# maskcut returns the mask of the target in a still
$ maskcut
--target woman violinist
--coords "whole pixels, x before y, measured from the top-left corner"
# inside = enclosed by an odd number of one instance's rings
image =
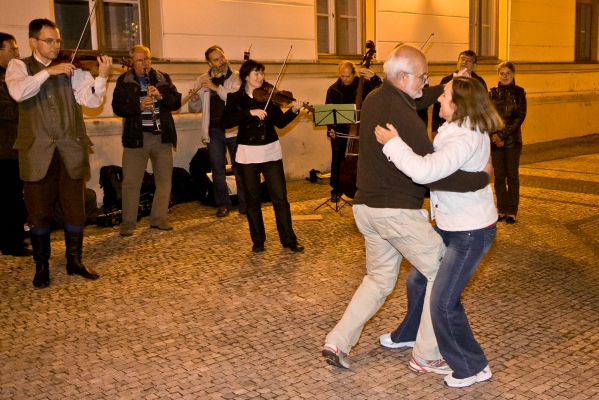
[[[279,237],[283,247],[295,252],[303,252],[304,248],[298,242],[292,227],[290,206],[287,197],[285,177],[282,159],[282,151],[275,127],[282,129],[296,118],[302,105],[300,101],[292,101],[293,106],[285,112],[276,104],[255,98],[254,91],[263,87],[265,66],[253,60],[246,60],[238,72],[242,85],[238,92],[228,93],[226,106],[221,119],[221,128],[226,129],[238,126],[238,147],[235,159],[244,190],[247,208],[247,215],[253,247],[252,252],[259,253],[264,251],[265,231],[261,207],[260,173],[264,177],[274,209]]]

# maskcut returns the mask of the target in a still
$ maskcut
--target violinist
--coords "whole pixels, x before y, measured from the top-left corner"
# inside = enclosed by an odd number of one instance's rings
[[[177,90],[169,75],[152,68],[150,49],[142,45],[136,45],[131,48],[129,53],[132,60],[132,67],[118,78],[113,95],[112,105],[114,114],[123,118],[122,144],[124,148],[122,158],[123,179],[122,186],[122,203],[123,209],[120,236],[132,236],[136,227],[142,181],[149,158],[151,162],[156,186],[150,217],[150,228],[168,231],[174,229],[167,221],[167,216],[171,191],[173,164],[173,150],[177,144],[177,135],[174,120],[171,112],[181,108],[181,95]]]
[[[295,252],[304,252],[304,247],[298,243],[292,225],[290,206],[287,197],[285,177],[282,159],[282,151],[275,127],[282,129],[296,118],[303,103],[299,101],[293,101],[292,106],[285,112],[271,101],[256,98],[257,90],[263,87],[265,66],[253,60],[247,60],[240,68],[239,75],[242,82],[241,88],[236,92],[228,94],[225,108],[221,120],[221,128],[226,129],[238,126],[236,162],[244,189],[250,233],[253,244],[252,251],[256,253],[264,252],[265,232],[261,206],[260,174],[264,177],[274,209],[279,239],[283,247]]]
[[[191,96],[188,106],[190,112],[197,112],[202,111],[202,122],[201,131],[202,141],[208,144],[214,192],[214,198],[217,208],[216,216],[220,218],[227,216],[232,206],[226,181],[226,153],[228,148],[235,176],[239,203],[238,208],[240,214],[246,214],[245,200],[240,178],[234,161],[237,147],[237,129],[230,129],[225,132],[221,127],[221,119],[228,93],[236,92],[241,85],[238,72],[231,70],[222,48],[215,44],[206,50],[205,57],[210,67],[207,73],[199,77],[196,81],[194,89],[200,89]]]
[[[325,104],[355,104],[360,75],[366,77],[363,89],[363,100],[374,89],[382,84],[382,80],[374,72],[368,69],[362,68],[358,71],[353,62],[347,60],[340,63],[337,69],[338,80],[328,88]],[[339,167],[346,155],[347,144],[348,140],[345,138],[336,136],[339,133],[344,134],[348,134],[350,125],[346,124],[339,124],[337,125],[329,125],[327,135],[331,138],[332,158],[330,184],[332,188],[331,193],[333,202],[336,202],[342,194],[339,184]]]
[[[53,21],[46,19],[34,19],[29,25],[29,44],[34,49],[31,57],[11,60],[7,68],[6,81],[10,94],[19,104],[19,118],[18,135],[14,147],[18,152],[21,179],[24,181],[24,197],[31,229],[31,240],[36,269],[33,285],[39,288],[49,286],[50,224],[53,219],[53,206],[58,196],[65,221],[66,267],[68,275],[77,274],[88,279],[96,279],[100,276],[92,269],[82,264],[83,229],[85,220],[85,182],[90,177],[89,148],[92,144],[87,134],[80,106],[95,108],[101,106],[106,90],[106,83],[112,60],[109,56],[98,57],[99,75],[95,80],[89,72],[78,69],[71,63],[52,64],[59,54],[62,41],[58,27]]]

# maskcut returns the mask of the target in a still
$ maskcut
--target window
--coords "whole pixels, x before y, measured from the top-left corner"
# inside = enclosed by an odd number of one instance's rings
[[[479,57],[497,58],[498,54],[498,35],[497,31],[498,27],[498,0],[471,0],[470,15],[470,36],[471,48],[476,52]]]
[[[575,60],[590,61],[592,56],[591,52],[592,48],[592,32],[593,28],[592,24],[593,18],[593,0],[577,0],[576,4],[575,35]]]
[[[140,21],[148,19],[142,17],[142,10],[145,0],[85,0],[54,0],[54,7],[57,25],[59,26],[64,43],[63,48],[74,49],[76,47],[93,5],[97,3],[90,22],[83,37],[80,48],[99,50],[103,52],[126,52],[134,45],[143,43],[143,38]]]
[[[361,42],[362,44],[361,31],[362,27],[361,20],[361,0],[317,0],[316,4],[317,20],[317,42],[319,54],[350,55],[361,54]]]

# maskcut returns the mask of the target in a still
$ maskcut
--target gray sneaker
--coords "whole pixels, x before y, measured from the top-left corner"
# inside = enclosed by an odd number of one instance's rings
[[[433,372],[437,374],[441,374],[445,375],[452,374],[453,370],[447,365],[444,359],[432,360],[426,360],[412,354],[411,359],[409,363],[409,368],[415,372],[424,373]]]
[[[339,350],[337,346],[332,344],[326,343],[322,350],[322,355],[326,358],[326,362],[329,364],[342,369],[349,369],[350,364],[349,362],[348,355]]]
[[[396,343],[392,341],[391,336],[391,334],[384,334],[379,337],[379,342],[381,346],[386,348],[393,349],[402,348],[406,347],[413,348],[415,344],[415,342],[414,341],[406,342],[400,342]]]

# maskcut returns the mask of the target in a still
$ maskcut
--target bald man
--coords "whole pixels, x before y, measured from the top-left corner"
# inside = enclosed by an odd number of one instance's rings
[[[359,338],[365,323],[378,311],[395,286],[402,257],[406,257],[413,266],[407,284],[409,310],[404,321],[394,333],[381,336],[380,343],[385,348],[414,347],[412,361],[417,357],[416,367],[419,372],[452,373],[439,353],[431,322],[426,289],[431,287],[445,250],[442,239],[433,229],[428,220],[428,212],[422,208],[427,187],[433,190],[465,192],[481,189],[489,184],[489,175],[484,172],[470,173],[458,171],[448,177],[425,186],[417,185],[387,160],[374,134],[375,126],[390,123],[397,128],[400,136],[419,156],[434,152],[424,122],[418,117],[415,99],[420,98],[417,108],[426,108],[433,104],[443,91],[443,84],[422,90],[428,81],[428,68],[425,56],[416,48],[404,45],[395,48],[384,65],[385,80],[382,86],[371,93],[363,104],[360,134],[360,147],[356,193],[353,209],[356,224],[364,236],[366,253],[366,275],[354,295],[341,319],[326,338],[322,353],[330,365],[349,370],[348,354]]]

